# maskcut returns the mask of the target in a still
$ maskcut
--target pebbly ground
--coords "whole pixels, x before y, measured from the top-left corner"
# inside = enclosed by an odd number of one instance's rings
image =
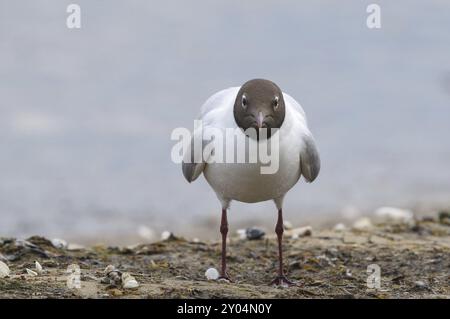
[[[231,283],[225,282],[207,281],[204,274],[207,267],[218,267],[220,255],[220,242],[195,242],[180,238],[171,238],[164,241],[124,248],[106,246],[55,248],[49,240],[36,236],[23,241],[7,238],[0,238],[0,260],[7,264],[10,270],[9,277],[0,278],[0,298],[450,298],[450,226],[428,218],[413,225],[379,225],[363,230],[351,230],[341,231],[327,230],[313,231],[312,235],[296,239],[286,238],[284,242],[286,269],[290,278],[299,282],[299,287],[283,288],[272,287],[268,285],[276,273],[277,251],[276,239],[272,234],[259,240],[230,239],[228,253],[229,274],[235,280]],[[125,290],[120,282],[112,282],[103,270],[109,265],[114,265],[120,278],[120,272],[129,272],[139,283],[139,288]],[[67,284],[68,277],[67,268],[70,264],[77,264],[81,269],[80,288],[69,288]],[[380,271],[380,288],[368,288],[368,277],[378,266]],[[42,265],[44,272],[35,276],[26,272],[26,268],[34,270],[36,260]],[[376,283],[371,276],[369,283]]]

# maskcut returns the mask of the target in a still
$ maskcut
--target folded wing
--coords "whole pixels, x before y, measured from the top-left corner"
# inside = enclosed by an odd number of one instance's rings
[[[202,139],[201,132],[202,131],[198,131],[194,133],[189,146],[186,153],[184,154],[184,158],[182,162],[182,171],[184,176],[189,183],[195,180],[200,176],[203,171],[205,167],[207,158],[204,157],[204,151],[207,145],[213,141],[207,141]],[[201,147],[197,151],[194,146],[197,142]],[[207,157],[211,154],[206,154]]]
[[[301,173],[308,182],[313,182],[319,174],[321,164],[319,154],[314,141],[313,137],[309,135],[305,135],[303,138],[304,146],[300,153],[300,157]]]

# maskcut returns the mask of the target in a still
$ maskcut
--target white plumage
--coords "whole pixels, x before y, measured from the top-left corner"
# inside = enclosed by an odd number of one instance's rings
[[[214,190],[224,206],[228,207],[230,200],[252,203],[273,199],[281,203],[283,197],[298,181],[302,173],[300,162],[301,154],[311,151],[306,146],[312,146],[304,141],[313,141],[312,135],[307,126],[305,114],[301,106],[289,95],[283,92],[286,109],[285,119],[277,134],[279,134],[279,170],[274,174],[261,174],[260,170],[262,163],[211,163],[197,168],[193,180],[198,177],[202,170],[207,181]],[[230,128],[236,129],[237,125],[233,115],[233,106],[240,87],[233,87],[218,92],[210,97],[201,108],[199,119],[203,124],[203,134],[208,134],[208,130],[215,129],[223,130]],[[242,131],[236,138],[246,139],[251,143],[264,143],[265,141],[258,141],[248,138]],[[194,135],[198,133],[194,131]]]

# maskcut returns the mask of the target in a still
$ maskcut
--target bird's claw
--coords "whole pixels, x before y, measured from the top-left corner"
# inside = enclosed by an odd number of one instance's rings
[[[277,276],[271,283],[271,285],[281,286],[284,287],[288,287],[297,286],[297,284],[291,281],[285,276],[284,275],[282,276]]]
[[[218,279],[218,281],[224,281],[230,283],[232,283],[233,282],[229,276],[227,275],[229,274],[224,274],[226,275],[221,275]]]

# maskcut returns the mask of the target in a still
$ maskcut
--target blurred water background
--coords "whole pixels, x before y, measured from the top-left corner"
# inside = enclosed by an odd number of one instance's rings
[[[372,31],[366,27],[366,6],[374,1],[210,1],[76,0],[81,7],[82,29],[73,31],[66,27],[66,6],[73,1],[47,0],[0,0],[0,235],[5,236],[26,236],[35,234],[89,241],[123,242],[137,234],[148,238],[166,228],[185,235],[202,236],[202,229],[216,229],[220,211],[219,202],[202,177],[190,186],[182,176],[180,166],[170,162],[171,132],[175,127],[193,127],[193,120],[206,98],[220,89],[239,85],[251,78],[260,77],[271,79],[300,102],[305,110],[321,153],[323,166],[319,179],[310,186],[300,182],[286,197],[285,217],[295,223],[309,223],[341,213],[368,212],[381,205],[409,207],[436,207],[448,205],[450,192],[450,2],[442,0],[376,1],[382,9],[382,29]],[[229,217],[232,228],[241,223],[275,225],[275,210],[272,203],[248,204],[235,203]]]

